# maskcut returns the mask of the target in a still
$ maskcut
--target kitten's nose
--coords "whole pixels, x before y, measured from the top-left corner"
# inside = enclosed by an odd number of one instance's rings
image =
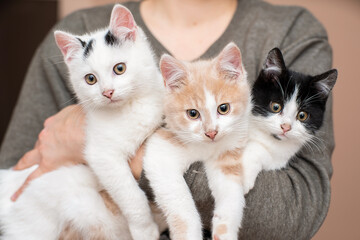
[[[113,94],[114,90],[106,90],[104,91],[103,91],[102,95],[110,99],[111,99]]]
[[[205,135],[211,139],[214,140],[214,139],[218,132],[216,130],[212,130],[205,133]]]
[[[286,123],[285,124],[281,124],[281,127],[284,133],[285,133],[291,130],[291,125]]]

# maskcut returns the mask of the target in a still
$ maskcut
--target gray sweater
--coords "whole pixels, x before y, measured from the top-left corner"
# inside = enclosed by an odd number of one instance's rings
[[[318,135],[324,143],[320,149],[314,148],[311,152],[304,149],[294,157],[287,168],[277,171],[262,172],[257,179],[255,187],[246,197],[247,204],[239,239],[310,239],[320,227],[327,213],[330,200],[330,178],[332,173],[331,156],[334,146],[332,123],[332,97],[329,98],[324,124]],[[286,7],[274,6],[258,0],[239,0],[238,7],[230,24],[223,34],[200,58],[215,57],[228,42],[233,41],[240,47],[251,84],[255,79],[269,50],[278,46],[283,52],[285,61],[291,69],[309,74],[318,74],[330,69],[332,62],[332,51],[329,45],[326,32],[320,23],[307,10],[297,7]],[[30,66],[0,152],[0,168],[6,168],[14,165],[25,152],[32,149],[45,119],[66,106],[75,102],[70,86],[67,81],[67,69],[53,38],[53,30],[58,29],[80,34],[108,26],[112,5],[77,11],[59,22],[49,33],[36,52]],[[213,201],[201,164],[193,164],[185,176],[201,214],[205,228],[210,228],[213,206]],[[145,31],[158,57],[168,52],[150,32],[143,21],[139,11],[139,3],[125,3],[132,12],[138,25]],[[139,183],[146,189],[146,179],[142,178]]]

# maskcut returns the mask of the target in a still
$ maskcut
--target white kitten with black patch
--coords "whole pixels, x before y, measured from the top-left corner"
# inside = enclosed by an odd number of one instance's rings
[[[131,14],[126,8],[119,5],[113,8],[109,29],[96,32],[88,36],[77,37],[61,32],[55,32],[55,38],[64,56],[69,69],[71,82],[78,97],[85,109],[87,122],[86,133],[85,159],[114,201],[121,209],[129,224],[130,231],[134,239],[154,239],[158,229],[152,221],[151,213],[146,196],[140,189],[129,168],[128,161],[135,153],[142,142],[159,126],[162,116],[161,102],[162,98],[162,81],[148,43],[141,29],[137,27]]]
[[[291,158],[306,144],[314,144],[315,134],[318,129],[322,126],[326,103],[328,96],[336,81],[337,75],[337,70],[332,70],[316,76],[310,76],[289,70],[285,66],[282,54],[279,49],[276,48],[270,51],[261,72],[252,89],[253,106],[249,132],[249,143],[245,149],[243,157],[244,171],[244,192],[246,193],[253,188],[257,176],[261,170],[273,170],[285,167]]]
[[[81,36],[76,36],[60,31],[55,31],[55,38],[69,69],[71,84],[86,114],[86,141],[84,153],[86,160],[98,179],[100,186],[86,166],[79,166],[59,169],[33,181],[16,202],[10,202],[10,197],[30,173],[29,170],[18,172],[4,169],[0,175],[1,190],[0,214],[5,239],[42,239],[57,239],[63,230],[68,227],[85,239],[158,239],[159,231],[153,219],[145,194],[139,187],[131,172],[128,162],[142,143],[162,122],[162,111],[163,83],[150,47],[143,32],[136,24],[130,11],[121,5],[115,5],[112,12],[109,28]],[[123,216],[115,215],[108,210],[98,192],[102,189],[106,190],[121,210]],[[128,236],[127,223],[132,237]]]

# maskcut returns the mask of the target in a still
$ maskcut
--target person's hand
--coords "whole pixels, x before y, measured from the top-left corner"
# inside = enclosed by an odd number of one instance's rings
[[[19,196],[29,183],[29,182],[45,173],[58,169],[59,167],[80,164],[85,164],[83,156],[85,115],[79,105],[72,105],[65,108],[55,115],[48,118],[44,123],[44,128],[40,133],[37,141],[33,149],[26,153],[13,168],[15,170],[22,170],[38,164],[38,168],[36,169],[29,175],[24,183],[11,198],[12,201],[16,201]]]
[[[140,176],[141,176],[143,160],[144,152],[144,144],[142,144],[137,151],[134,157],[129,161],[129,165],[131,169],[133,175],[136,180],[139,180]]]
[[[34,179],[39,177],[45,173],[58,169],[59,167],[80,164],[87,164],[83,157],[84,137],[84,133],[85,115],[80,106],[76,105],[72,105],[65,108],[55,115],[48,118],[44,123],[44,128],[40,133],[37,141],[33,149],[26,153],[13,168],[15,170],[23,170],[36,164],[40,165],[27,178],[23,184],[12,197],[12,201],[16,201],[28,184]],[[129,163],[129,164],[135,179],[139,179],[142,171],[142,162],[144,151],[142,145],[134,156]]]

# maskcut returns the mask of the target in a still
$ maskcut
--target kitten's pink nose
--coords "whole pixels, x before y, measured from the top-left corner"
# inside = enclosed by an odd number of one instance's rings
[[[284,133],[285,133],[291,130],[291,125],[286,123],[285,124],[281,124],[281,127]]]
[[[110,99],[111,99],[113,94],[114,90],[106,90],[104,91],[103,91],[102,95]]]
[[[218,132],[216,130],[212,130],[205,133],[205,135],[211,139],[214,140],[214,139]]]

